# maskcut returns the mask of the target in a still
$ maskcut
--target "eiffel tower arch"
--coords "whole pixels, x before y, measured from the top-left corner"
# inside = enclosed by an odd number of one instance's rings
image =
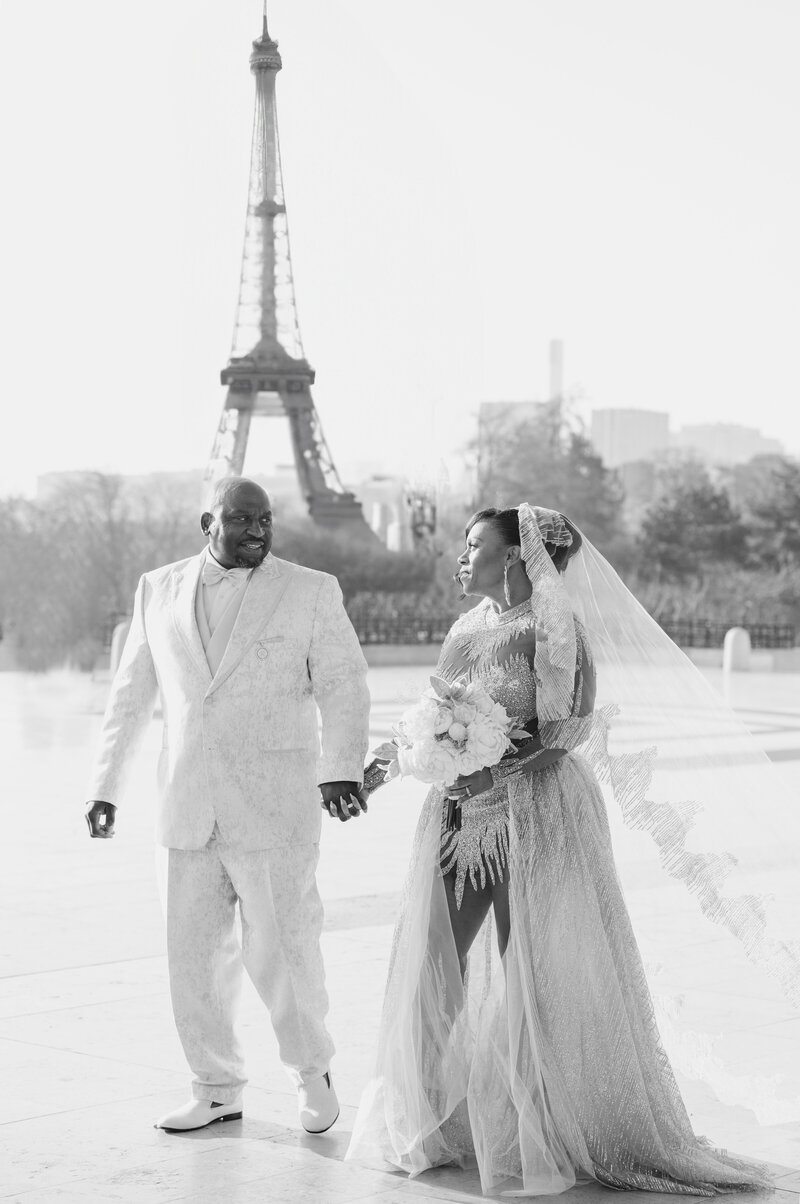
[[[254,41],[249,63],[255,79],[256,92],[247,213],[240,285],[231,355],[220,377],[227,391],[206,474],[208,484],[226,475],[242,475],[252,418],[287,417],[299,483],[312,519],[321,526],[340,528],[375,539],[355,495],[344,488],[323,433],[311,392],[316,374],[304,355],[296,308],[281,165],[275,92],[276,76],[282,65],[277,42],[269,36],[265,1],[262,35]]]

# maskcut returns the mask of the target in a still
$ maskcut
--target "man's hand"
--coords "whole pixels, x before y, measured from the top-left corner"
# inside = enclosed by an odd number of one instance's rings
[[[322,795],[321,804],[322,808],[330,813],[331,817],[338,818],[343,822],[367,812],[367,796],[358,783],[351,781],[335,781],[320,784],[320,790]]]
[[[91,838],[110,839],[115,835],[115,824],[116,806],[104,801],[93,800],[87,803],[85,816]]]

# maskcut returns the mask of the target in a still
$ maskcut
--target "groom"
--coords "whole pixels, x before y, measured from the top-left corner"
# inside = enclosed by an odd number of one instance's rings
[[[130,630],[109,699],[91,779],[86,815],[92,837],[111,838],[123,776],[160,693],[164,719],[164,741],[158,768],[157,841],[168,849],[166,912],[169,977],[175,1022],[193,1075],[193,1099],[156,1122],[167,1131],[183,1131],[242,1116],[243,1057],[233,1028],[243,963],[269,1011],[283,1063],[298,1090],[300,1119],[307,1132],[325,1132],[340,1111],[328,1069],[334,1046],[323,1022],[328,1006],[320,944],[323,912],[315,881],[321,818],[317,782],[326,808],[343,820],[367,810],[360,784],[366,750],[369,697],[365,682],[366,664],[334,577],[272,557],[273,520],[268,495],[250,479],[228,478],[218,484],[210,508],[200,520],[209,545],[201,554],[145,574],[138,585]],[[237,903],[241,919],[241,947],[235,925]],[[317,731],[317,707],[321,716],[321,755]]]

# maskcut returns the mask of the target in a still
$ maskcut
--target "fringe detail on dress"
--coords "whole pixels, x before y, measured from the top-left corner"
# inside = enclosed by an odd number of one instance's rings
[[[508,861],[509,846],[508,799],[506,788],[501,787],[480,795],[474,800],[467,799],[462,804],[461,828],[456,830],[446,828],[443,818],[441,850],[441,871],[444,876],[454,870],[456,874],[455,889],[457,906],[460,910],[467,875],[474,890],[486,888],[487,876],[492,883],[503,880]]]

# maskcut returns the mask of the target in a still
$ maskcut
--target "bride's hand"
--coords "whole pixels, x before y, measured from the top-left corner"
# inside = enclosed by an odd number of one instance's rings
[[[470,775],[459,775],[453,784],[446,788],[445,797],[461,803],[466,798],[474,797],[491,789],[493,785],[493,779],[489,768],[484,768]]]

